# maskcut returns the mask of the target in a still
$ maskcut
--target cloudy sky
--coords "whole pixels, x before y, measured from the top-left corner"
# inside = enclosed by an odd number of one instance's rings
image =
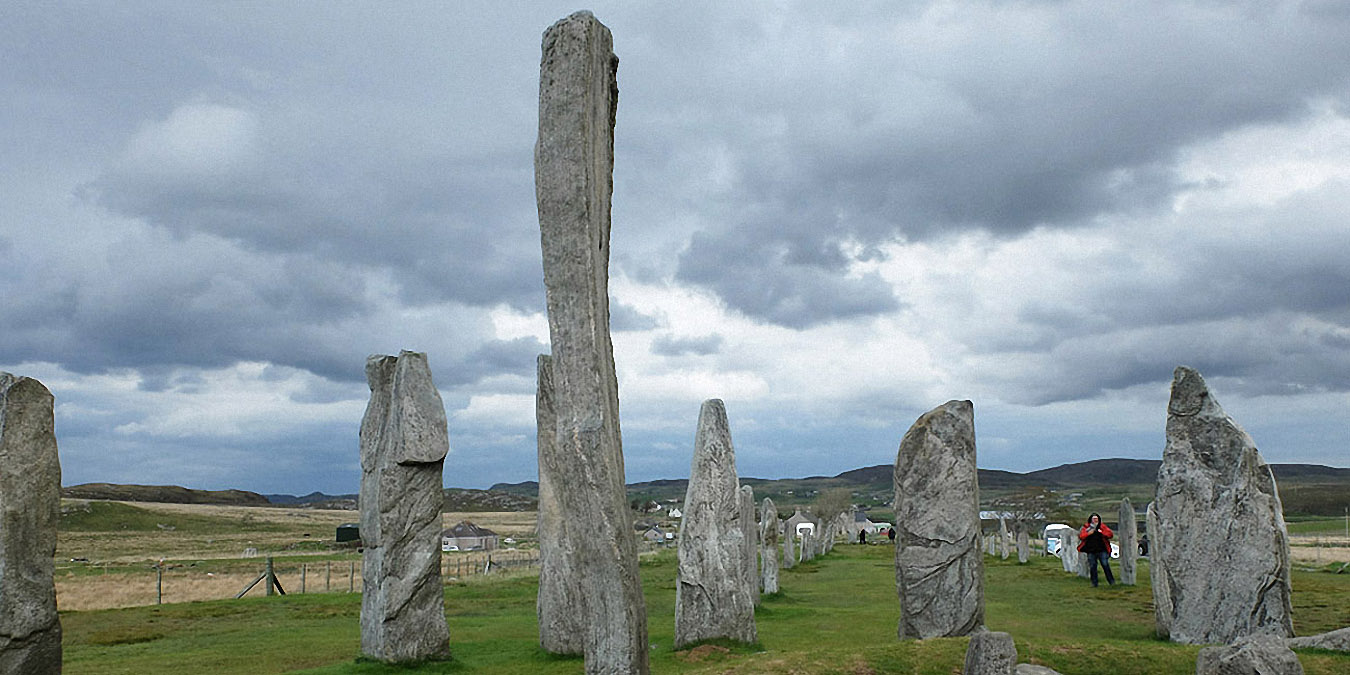
[[[1350,7],[1340,2],[897,2],[893,3],[592,3],[620,58],[610,295],[628,480],[687,476],[699,402],[725,399],[742,476],[806,476],[889,462],[914,418],[951,398],[974,400],[980,466],[1021,471],[1101,457],[1159,458],[1172,368],[1194,365],[1271,461],[1350,465]],[[452,446],[445,483],[466,488],[534,478],[534,356],[548,349],[533,169],[541,32],[578,6],[549,3],[61,2],[11,4],[0,25],[0,197],[0,369],[41,379],[54,393],[65,484],[112,481],[285,492],[355,492],[358,483],[357,430],[369,394],[362,369],[367,354],[426,351],[447,408]]]

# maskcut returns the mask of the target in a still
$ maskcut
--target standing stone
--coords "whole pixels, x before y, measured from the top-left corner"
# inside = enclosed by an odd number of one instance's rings
[[[1198,372],[1184,366],[1175,370],[1166,426],[1166,442],[1154,504],[1157,527],[1150,526],[1151,556],[1166,568],[1165,585],[1155,589],[1155,606],[1159,594],[1167,596],[1171,609],[1169,640],[1194,644],[1227,644],[1247,635],[1268,634],[1283,638],[1292,636],[1289,542],[1275,479],[1250,437],[1221,409]]]
[[[798,561],[795,546],[796,533],[789,522],[783,532],[783,569],[790,569],[794,567]]]
[[[1090,579],[1090,574],[1091,558],[1087,555],[1076,551],[1077,573],[1079,577],[1086,579]],[[1075,542],[1075,550],[1081,542],[1076,532],[1074,536]]]
[[[1127,497],[1122,499],[1119,509],[1118,518],[1119,522],[1115,540],[1120,550],[1118,582],[1127,585],[1136,585],[1136,572],[1138,553],[1138,537],[1136,516],[1131,501]]]
[[[1078,530],[1069,530],[1067,536],[1064,540],[1066,543],[1064,547],[1066,571],[1076,574],[1080,573],[1081,567],[1079,558],[1081,557],[1077,549],[1080,542],[1078,534]]]
[[[1017,652],[1013,638],[1009,633],[982,631],[972,635],[967,650],[962,671],[962,675],[1012,675],[1016,664]]]
[[[675,613],[675,645],[677,649],[697,641],[724,638],[750,643],[758,639],[754,617],[753,580],[747,577],[745,531],[734,451],[723,401],[713,399],[704,402],[701,408],[679,539]]]
[[[779,522],[775,506],[772,500],[766,496],[761,505],[760,535],[761,545],[761,551],[762,593],[771,594],[778,592],[779,588],[778,579],[778,538]]]
[[[1017,528],[1017,536],[1016,540],[1017,556],[1019,564],[1024,564],[1028,562],[1030,553],[1029,535],[1026,529],[1025,523],[1019,522]]]
[[[921,416],[905,435],[899,447],[893,475],[895,491],[894,505],[897,533],[895,567],[901,614],[898,633],[900,638],[950,637],[970,634],[982,627],[984,615],[983,582],[983,562],[979,549],[980,527],[973,407],[969,401],[951,401]]]
[[[54,430],[53,396],[39,380],[0,372],[0,673],[59,674],[62,669],[62,631],[57,609],[53,574],[60,506],[61,472]]]
[[[758,529],[755,516],[755,508],[753,490],[751,485],[741,485],[738,494],[739,499],[740,521],[743,532],[745,552],[744,557],[745,568],[744,581],[748,588],[754,604],[758,605],[760,601],[759,592],[760,582],[758,568]]]
[[[646,673],[649,669],[645,603],[638,575],[637,550],[627,503],[618,408],[618,392],[609,327],[608,272],[613,161],[613,133],[618,91],[611,33],[592,14],[582,11],[556,22],[543,36],[540,72],[539,133],[535,151],[536,188],[556,392],[557,450],[566,459],[558,484],[570,487],[557,493],[564,521],[586,524],[586,531],[574,537],[581,602],[578,606],[580,623],[585,627],[584,648],[587,673]]]
[[[577,569],[575,543],[565,530],[567,522],[563,515],[558,486],[564,485],[566,459],[557,452],[557,425],[552,356],[540,355],[537,359],[537,385],[536,408],[538,463],[538,503],[537,532],[540,554],[539,589],[537,599],[537,615],[541,648],[552,654],[583,655],[585,629],[576,610],[581,604],[579,585],[581,572]]]
[[[360,619],[362,652],[368,657],[389,662],[416,661],[449,657],[449,650],[440,571],[443,492],[442,485],[443,461],[449,449],[445,412],[424,353],[402,351],[398,357],[377,355],[368,357],[365,368],[371,395],[360,429],[360,458],[362,473],[359,498],[363,557],[363,593]]]
[[[1197,656],[1196,675],[1303,675],[1304,671],[1296,655],[1286,644],[1284,639],[1267,634],[1245,636],[1230,645],[1208,647],[1200,650]]]
[[[1001,559],[1005,560],[1009,558],[1010,554],[1010,542],[1011,536],[1004,516],[999,516],[999,530],[998,534],[999,548],[999,552]]]
[[[814,559],[814,541],[813,531],[808,530],[802,532],[802,536],[800,556],[799,562],[805,562]]]
[[[1170,584],[1167,578],[1167,571],[1162,559],[1157,556],[1155,544],[1151,542],[1149,559],[1151,588],[1154,601],[1155,615],[1155,630],[1158,636],[1165,636],[1170,635],[1173,608],[1171,603]],[[1146,509],[1146,528],[1152,539],[1156,540],[1156,534],[1159,530],[1155,502],[1150,502]]]

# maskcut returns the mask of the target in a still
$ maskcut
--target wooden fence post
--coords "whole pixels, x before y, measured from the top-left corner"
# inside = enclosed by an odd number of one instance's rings
[[[349,588],[348,593],[353,592],[354,588],[354,562],[351,561],[349,571]]]
[[[302,562],[301,587],[300,591],[303,595],[306,591],[306,587],[307,565]]]
[[[327,592],[331,591],[331,561],[326,561],[326,576],[325,591]]]
[[[269,556],[266,560],[265,580],[266,596],[272,596],[275,592],[275,580],[273,564],[273,558]]]
[[[157,597],[156,604],[162,604],[162,584],[164,560],[162,557],[157,566],[156,564],[157,578]]]

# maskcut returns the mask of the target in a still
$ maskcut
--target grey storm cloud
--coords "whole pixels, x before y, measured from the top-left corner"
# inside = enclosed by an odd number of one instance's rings
[[[651,345],[651,352],[656,355],[677,357],[687,355],[705,356],[715,354],[719,351],[723,341],[721,336],[714,334],[695,337],[679,337],[671,335],[662,335],[655,338]]]

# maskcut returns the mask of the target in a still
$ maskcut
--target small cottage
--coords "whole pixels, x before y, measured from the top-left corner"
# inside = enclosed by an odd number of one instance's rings
[[[499,541],[499,535],[491,530],[477,526],[468,521],[463,521],[442,532],[442,550],[446,552],[452,551],[497,550]]]
[[[358,542],[360,539],[359,524],[355,523],[345,523],[337,526],[336,531],[336,542],[340,543],[345,542]]]

